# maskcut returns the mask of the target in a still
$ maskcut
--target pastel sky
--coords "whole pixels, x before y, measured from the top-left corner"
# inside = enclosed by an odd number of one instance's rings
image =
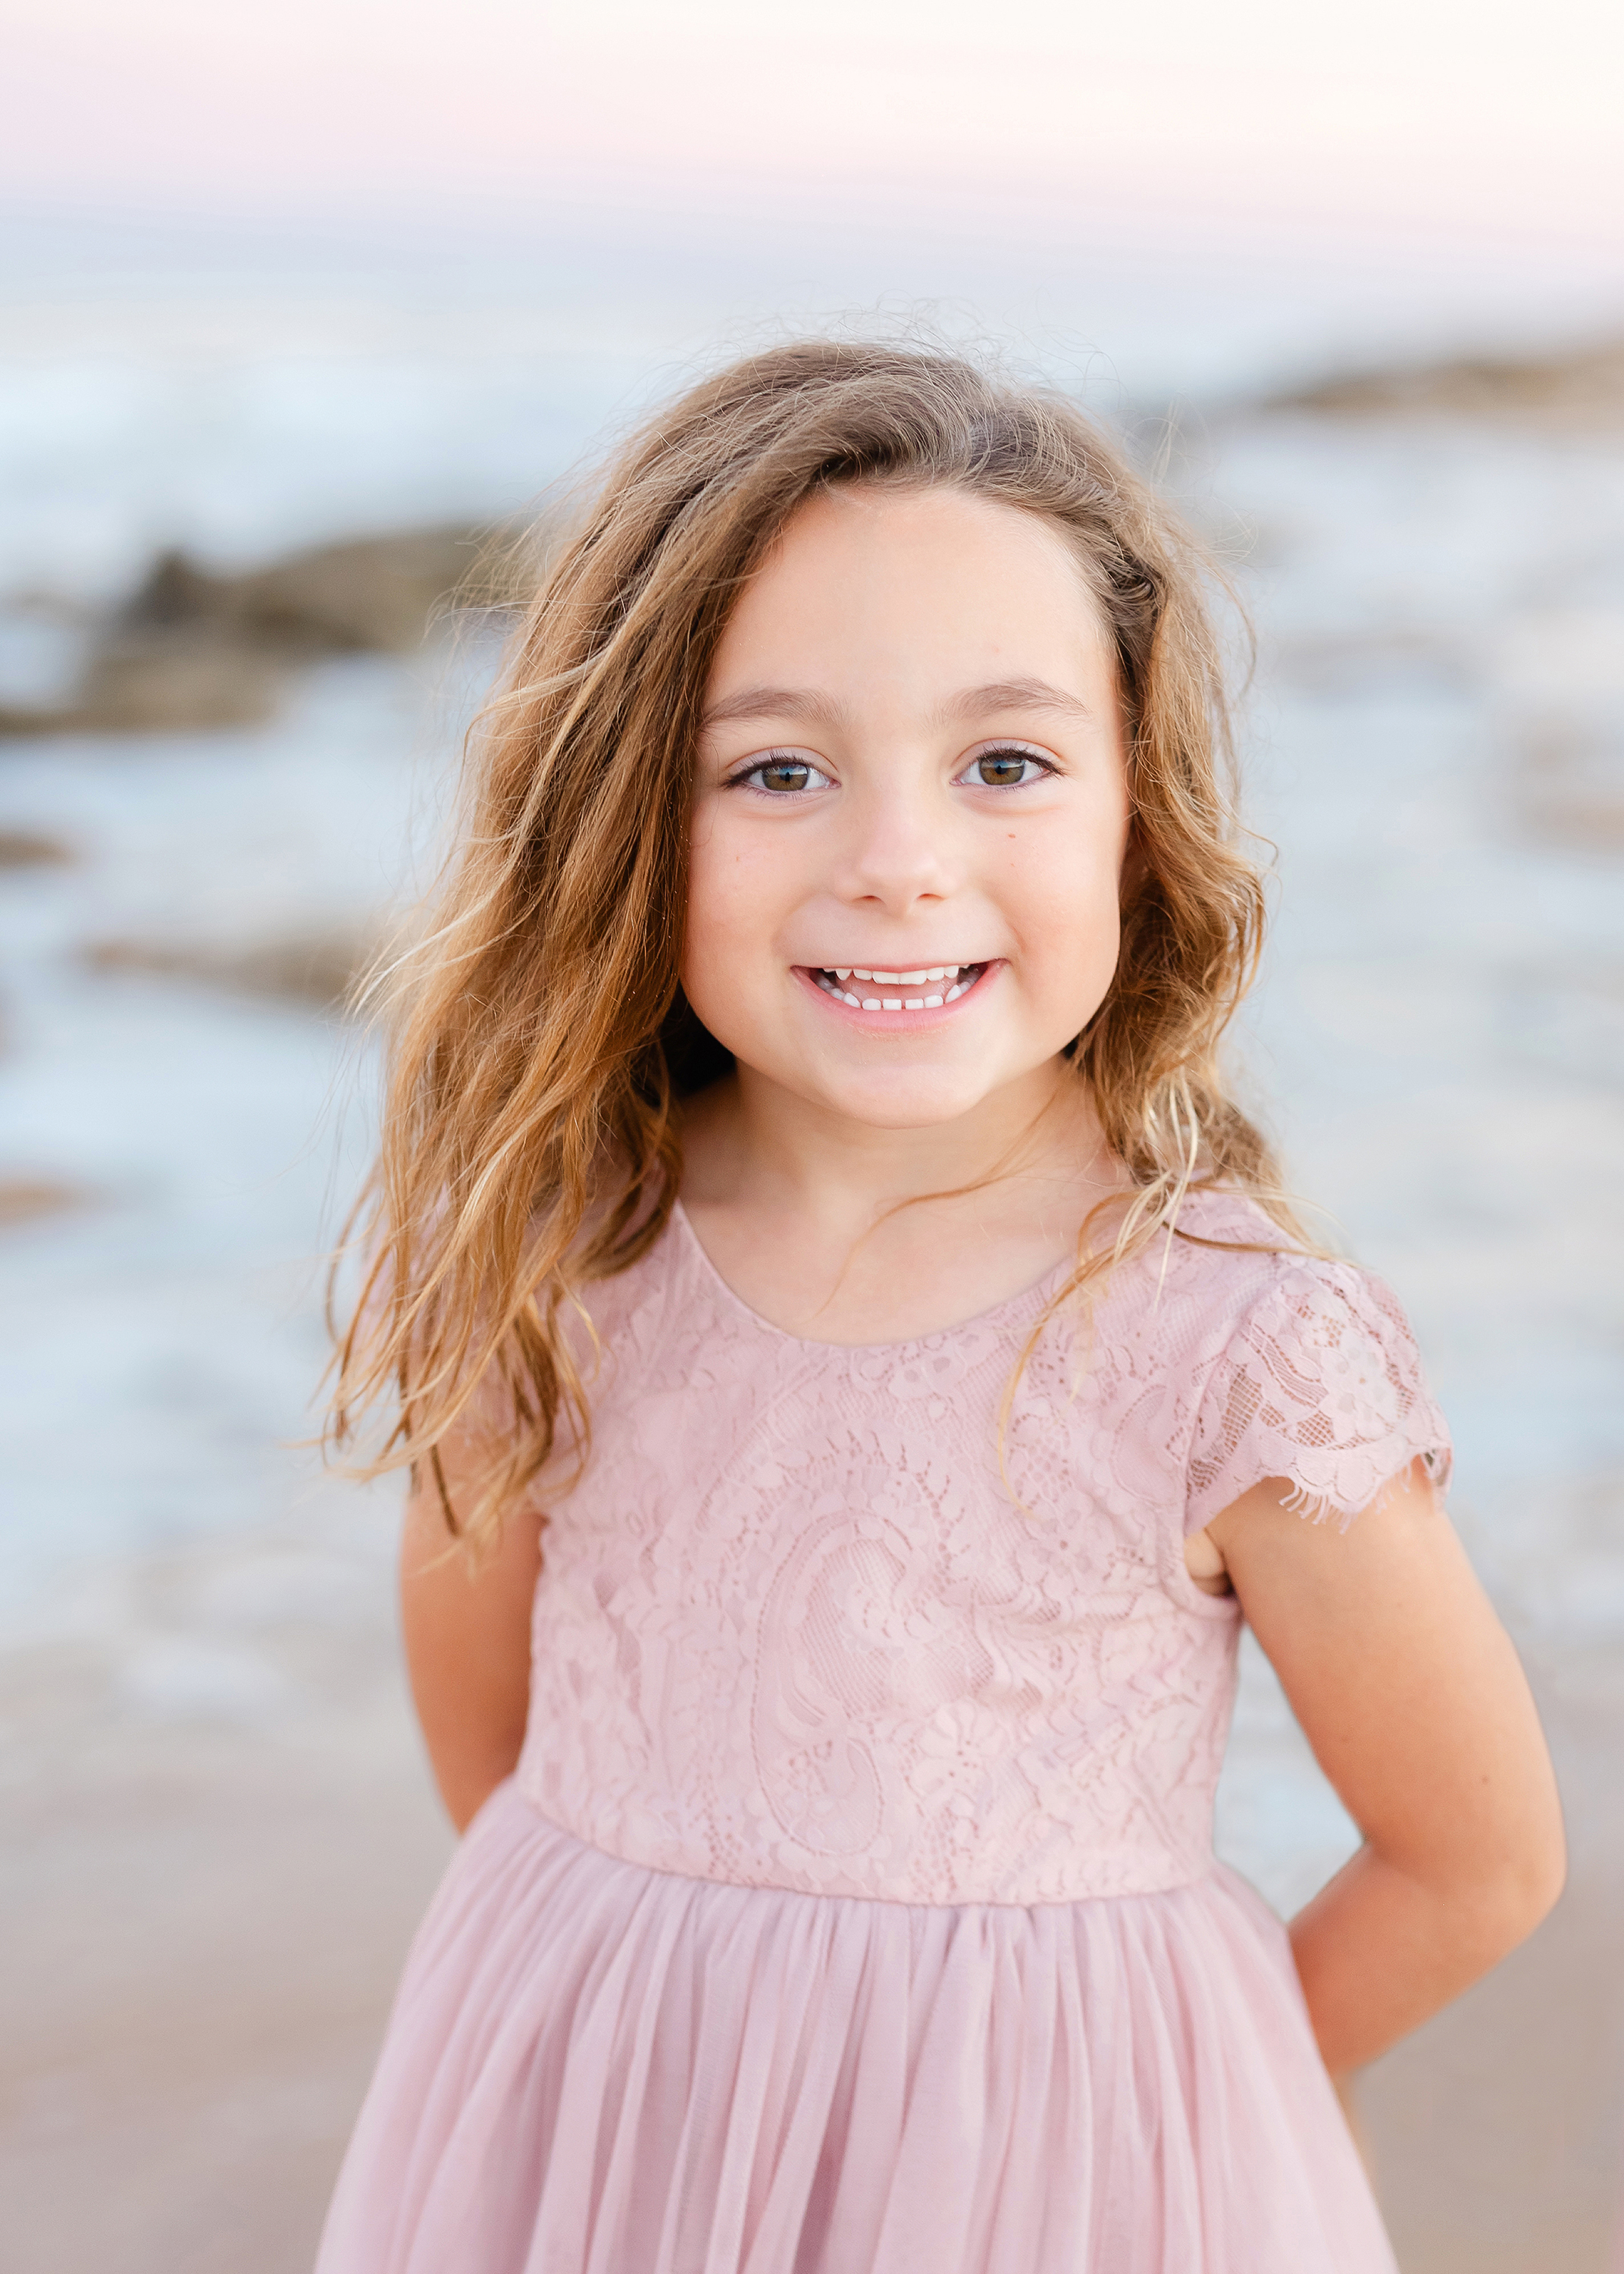
[[[0,200],[273,217],[497,211],[523,221],[568,204],[731,207],[761,216],[807,200],[965,223],[1017,206],[1039,230],[1090,201],[1151,210],[1205,206],[1233,215],[1556,236],[1599,245],[1624,239],[1624,7],[1606,0],[1169,0],[1132,10],[1113,0],[831,0],[795,11],[755,0],[578,0],[569,9],[500,0],[277,0],[274,7],[216,0],[11,0]]]

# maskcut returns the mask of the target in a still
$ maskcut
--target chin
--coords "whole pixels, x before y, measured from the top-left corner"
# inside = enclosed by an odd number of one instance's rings
[[[989,1082],[983,1074],[975,1077],[944,1071],[936,1075],[898,1070],[894,1079],[858,1078],[829,1080],[819,1087],[824,1107],[854,1122],[880,1129],[920,1129],[946,1125],[973,1111],[998,1084]]]

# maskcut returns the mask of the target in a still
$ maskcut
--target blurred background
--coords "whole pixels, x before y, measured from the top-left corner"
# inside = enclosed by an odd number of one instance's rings
[[[1261,639],[1245,732],[1252,820],[1278,847],[1275,945],[1240,1048],[1299,1186],[1406,1299],[1460,1442],[1455,1517],[1534,1674],[1570,1807],[1573,1886],[1531,1945],[1365,2079],[1363,2115],[1403,2274],[1603,2274],[1616,2260],[1624,2120],[1624,20],[1609,0],[1334,0],[1106,10],[1084,0],[823,0],[815,8],[294,0],[252,13],[189,0],[11,0],[0,192],[0,1492],[1,2264],[8,2274],[296,2274],[305,2267],[408,1938],[449,1848],[403,1698],[389,1571],[397,1495],[338,1485],[301,1449],[324,1356],[320,1265],[368,1153],[372,1061],[340,1000],[381,923],[432,867],[459,739],[493,658],[500,616],[443,611],[481,544],[648,403],[735,350],[811,325],[927,326],[1071,388],[1156,469],[1235,572]],[[1222,1792],[1222,1847],[1282,1909],[1299,1901],[1354,1841],[1254,1654]]]

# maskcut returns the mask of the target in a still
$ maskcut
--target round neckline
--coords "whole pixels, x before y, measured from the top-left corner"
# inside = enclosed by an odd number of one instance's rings
[[[808,1352],[868,1355],[911,1352],[945,1337],[989,1328],[1011,1314],[1029,1306],[1035,1308],[1072,1267],[1064,1259],[1027,1288],[966,1319],[900,1341],[849,1344],[816,1340],[794,1334],[776,1325],[743,1299],[725,1278],[704,1247],[679,1195],[673,1203],[672,1216],[701,1269],[728,1304],[762,1333]]]

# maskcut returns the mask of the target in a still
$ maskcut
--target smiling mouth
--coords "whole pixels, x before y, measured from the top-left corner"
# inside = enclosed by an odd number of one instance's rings
[[[872,1012],[901,1013],[943,1008],[964,996],[976,984],[989,967],[983,962],[898,970],[866,969],[856,968],[811,968],[810,976],[824,992],[853,1008]]]

